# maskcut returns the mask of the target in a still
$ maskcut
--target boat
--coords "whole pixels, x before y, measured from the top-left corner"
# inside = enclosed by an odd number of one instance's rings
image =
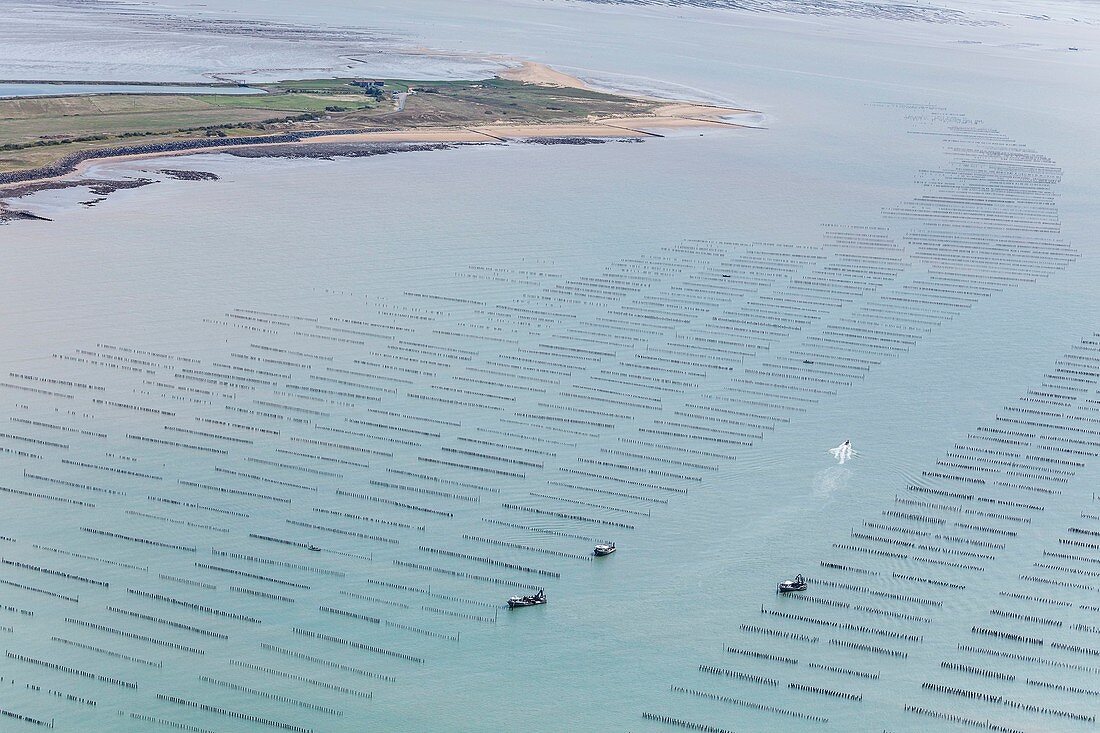
[[[320,552],[321,548],[315,545],[312,545],[312,544],[308,546],[308,550],[316,552]]]
[[[778,593],[784,593],[802,591],[806,590],[807,584],[804,578],[801,574],[797,574],[793,580],[787,580],[783,581],[778,584]]]
[[[592,552],[596,556],[605,556],[613,553],[617,550],[614,541],[606,544],[597,544]]]
[[[539,589],[536,594],[524,596],[513,596],[508,599],[508,604],[509,608],[515,608],[547,604],[547,599],[543,589]]]

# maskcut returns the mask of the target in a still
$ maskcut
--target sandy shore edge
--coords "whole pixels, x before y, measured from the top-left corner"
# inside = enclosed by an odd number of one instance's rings
[[[235,148],[245,147],[278,150],[318,144],[484,143],[563,138],[600,139],[662,137],[661,130],[713,127],[755,127],[737,122],[739,116],[754,114],[751,110],[690,103],[670,103],[656,108],[650,114],[609,118],[590,117],[583,121],[529,124],[517,123],[495,123],[473,126],[449,127],[408,127],[326,135],[317,130],[300,140],[290,141],[282,140],[268,143],[252,139],[239,145],[225,144],[161,150],[145,153],[112,155],[109,148],[105,154],[74,163],[71,169],[61,174],[0,183],[0,212],[4,209],[3,200],[22,196],[33,190],[49,189],[52,183],[70,182],[83,176],[89,167],[128,161],[166,158],[209,153],[230,152]],[[539,63],[526,61],[498,73],[501,78],[541,85],[581,88],[589,88],[583,81]]]

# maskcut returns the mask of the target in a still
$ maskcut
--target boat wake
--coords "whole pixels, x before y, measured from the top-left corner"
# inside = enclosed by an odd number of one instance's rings
[[[832,454],[839,464],[843,464],[853,459],[856,455],[850,444],[850,440],[846,440],[840,445],[829,450],[829,453]]]
[[[847,486],[851,477],[852,473],[849,469],[838,466],[832,466],[816,473],[814,477],[812,491],[814,497],[818,499],[828,499],[837,493],[844,490]]]

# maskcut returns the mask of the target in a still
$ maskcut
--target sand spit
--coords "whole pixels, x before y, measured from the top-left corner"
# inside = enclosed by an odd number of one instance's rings
[[[589,89],[592,88],[577,78],[551,68],[543,64],[524,60],[520,65],[506,69],[498,74],[501,78],[526,83],[572,88]]]

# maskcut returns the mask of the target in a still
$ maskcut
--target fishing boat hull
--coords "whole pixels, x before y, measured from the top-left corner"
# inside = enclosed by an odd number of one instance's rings
[[[548,601],[545,594],[541,589],[537,594],[525,596],[514,596],[508,599],[507,603],[509,608],[518,608],[545,604]]]
[[[786,580],[779,583],[777,587],[777,592],[782,594],[785,593],[798,592],[806,590],[807,584],[804,577],[800,574],[793,579]]]

